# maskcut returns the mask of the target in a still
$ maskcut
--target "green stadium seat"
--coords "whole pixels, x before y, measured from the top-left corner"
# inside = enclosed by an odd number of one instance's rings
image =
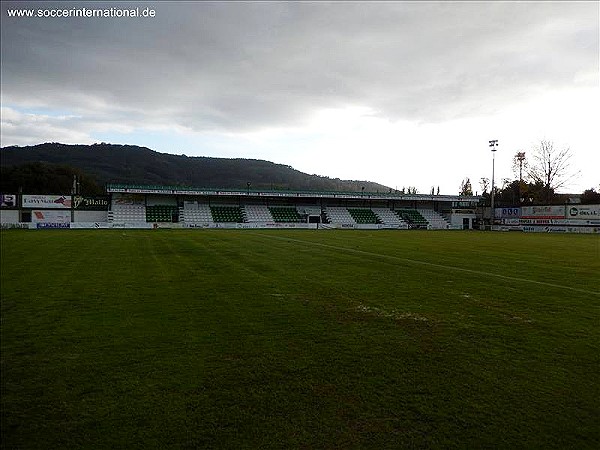
[[[179,208],[174,205],[155,205],[151,206],[146,206],[146,222],[170,222],[177,221],[178,219]]]
[[[301,223],[306,221],[303,218],[298,212],[295,207],[269,207],[269,210],[272,216],[274,221],[280,223]]]
[[[210,208],[211,212],[214,222],[227,223],[241,223],[245,222],[244,214],[241,207],[235,206],[211,206]]]
[[[357,224],[377,224],[381,222],[374,212],[370,209],[364,208],[348,208],[348,211]]]
[[[409,224],[413,228],[428,228],[429,223],[417,210],[413,209],[400,209],[395,211],[397,215]]]

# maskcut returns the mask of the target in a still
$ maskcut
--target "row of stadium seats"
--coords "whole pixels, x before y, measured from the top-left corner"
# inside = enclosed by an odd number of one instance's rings
[[[298,212],[295,207],[270,207],[269,210],[275,222],[284,223],[301,223],[305,221]]]
[[[274,207],[270,208],[264,205],[248,205],[244,207],[234,206],[212,206],[197,204],[194,202],[186,202],[181,210],[180,215],[182,222],[193,223],[202,223],[221,222],[232,223],[255,222],[270,222],[301,223],[305,221],[298,212],[295,207]]]
[[[409,223],[412,227],[417,228],[428,228],[428,222],[417,210],[413,209],[400,209],[395,211],[405,222]]]
[[[441,215],[435,211],[427,209],[418,209],[417,211],[426,219],[429,224],[430,228],[435,229],[450,229],[450,222],[445,218]]]
[[[328,222],[339,224],[381,224],[393,226],[401,228],[425,228],[446,229],[450,226],[447,220],[438,213],[432,210],[401,209],[393,210],[386,208],[376,208],[374,209],[364,208],[327,207],[324,211]]]
[[[180,221],[190,223],[208,223],[213,222],[211,211],[209,205],[205,204],[199,204],[193,201],[193,205],[188,205],[186,201],[183,208],[180,209]]]
[[[108,212],[108,222],[145,222],[146,218],[146,207],[143,205],[126,205],[116,204],[112,206],[112,210]]]
[[[243,210],[238,206],[210,206],[210,208],[213,219],[214,222],[223,223],[241,223],[245,222]]]
[[[264,205],[228,206],[210,206],[206,204],[186,201],[183,207],[179,208],[173,205],[155,205],[147,207],[143,205],[113,205],[108,217],[109,221],[126,222],[172,222],[178,220],[189,223],[203,223],[226,222],[234,223],[249,222],[263,222],[302,223],[306,221],[306,216],[301,215],[295,207],[268,207]],[[383,224],[403,228],[422,228],[445,229],[450,227],[448,220],[435,211],[427,209],[418,209],[361,208],[327,207],[324,210],[326,222],[338,224]],[[315,207],[314,212],[318,213],[320,207]]]
[[[372,211],[376,214],[378,218],[383,224],[401,228],[404,229],[408,229],[408,224],[403,220],[389,208],[373,208]]]
[[[270,212],[268,207],[265,205],[246,205],[244,209],[247,222],[273,222],[273,217]]]
[[[328,223],[339,224],[356,224],[356,222],[345,207],[328,207],[324,209],[326,220],[327,218]]]
[[[360,209],[356,208],[349,208],[348,211],[357,224],[375,224],[382,223],[381,221],[371,209],[361,208]]]
[[[146,206],[146,216],[145,218],[146,222],[174,222],[178,221],[178,207],[173,205],[156,205],[152,206]]]

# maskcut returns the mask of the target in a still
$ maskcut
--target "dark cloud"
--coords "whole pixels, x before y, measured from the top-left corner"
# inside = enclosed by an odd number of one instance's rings
[[[314,110],[355,105],[369,107],[379,115],[394,120],[432,122],[477,115],[494,110],[539,91],[573,86],[576,79],[598,84],[598,2],[533,3],[503,2],[473,3],[409,3],[181,2],[100,3],[2,2],[2,91],[4,104],[55,107],[103,121],[176,125],[198,130],[212,129],[245,130],[282,125],[302,125]],[[34,9],[64,7],[150,7],[156,10],[156,17],[147,19],[9,18],[6,10],[30,6]]]

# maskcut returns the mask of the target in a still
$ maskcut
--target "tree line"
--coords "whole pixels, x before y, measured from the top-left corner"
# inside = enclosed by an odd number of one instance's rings
[[[503,207],[537,204],[563,204],[569,201],[573,194],[560,194],[556,192],[565,188],[580,175],[580,171],[574,169],[572,165],[573,153],[569,147],[558,148],[552,141],[542,140],[528,153],[520,150],[513,157],[512,166],[513,178],[504,178],[500,180],[500,186],[494,185],[494,200],[496,206]],[[600,185],[597,192],[593,186],[577,196],[582,204],[593,204],[600,203]],[[479,181],[484,205],[491,205],[491,183],[489,178],[483,176]],[[459,195],[473,195],[473,187],[469,178],[465,178],[461,183],[459,190]]]
[[[100,195],[104,193],[104,189],[97,183],[95,179],[77,168],[65,165],[59,165],[40,162],[32,162],[17,166],[1,167],[0,188],[2,193],[51,194],[82,193],[88,195]]]

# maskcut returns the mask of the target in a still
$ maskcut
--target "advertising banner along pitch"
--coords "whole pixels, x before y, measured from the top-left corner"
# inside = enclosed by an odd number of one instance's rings
[[[565,219],[565,205],[546,205],[544,206],[525,206],[521,208],[521,218],[535,218],[558,219]]]
[[[521,209],[518,207],[508,207],[503,208],[495,208],[495,217],[498,218],[519,218],[521,215]]]
[[[71,215],[70,211],[48,210],[34,210],[31,215],[32,223],[67,223],[71,222]]]
[[[73,208],[80,210],[108,210],[109,200],[107,196],[73,196]]]
[[[116,205],[145,205],[145,199],[144,195],[138,194],[114,194],[113,197],[113,203]]]
[[[71,197],[70,195],[23,195],[23,201],[22,206],[25,208],[37,208],[60,209],[70,209],[72,204]]]
[[[572,219],[585,220],[596,219],[600,219],[600,205],[578,205],[576,206],[572,206],[567,208],[567,218]]]

